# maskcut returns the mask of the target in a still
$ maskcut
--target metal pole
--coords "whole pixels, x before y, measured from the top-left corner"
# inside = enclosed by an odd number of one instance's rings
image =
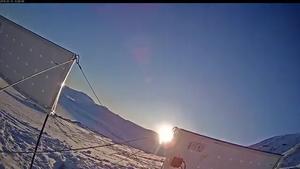
[[[40,142],[41,137],[42,135],[47,121],[50,113],[47,113],[47,114],[44,121],[42,128],[38,137],[38,138],[35,148],[34,152],[30,165],[30,169],[32,169],[35,157],[38,147],[38,146]]]

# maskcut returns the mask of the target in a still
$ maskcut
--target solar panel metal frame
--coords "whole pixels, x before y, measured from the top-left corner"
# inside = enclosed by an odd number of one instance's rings
[[[69,57],[70,58],[64,61],[66,61],[70,60],[70,63],[66,66],[67,71],[64,72],[62,77],[60,81],[61,81],[63,85],[65,81],[68,76],[77,57],[76,58],[77,55],[69,50],[64,48],[49,40],[33,32],[14,22],[8,19],[1,15],[0,16],[0,33],[3,33],[2,26],[2,22],[13,27],[22,31],[22,33],[31,35],[34,40],[42,42],[44,46],[50,45],[53,49],[56,48],[62,51],[58,51],[68,53]],[[17,84],[16,86],[12,86],[23,95],[28,98],[35,102],[41,108],[47,112],[52,111],[54,111],[57,102],[62,88],[62,86],[56,91],[54,95],[57,97],[53,97],[52,101],[50,102],[54,103],[50,106],[45,105],[41,104],[38,100],[32,97],[28,93],[23,91]],[[23,79],[19,79],[15,81],[13,81],[7,78],[1,78],[9,84],[15,83],[17,81]],[[1,72],[0,73],[0,77],[5,77]],[[31,75],[27,75],[27,77],[29,76]],[[62,59],[64,58],[59,58]]]

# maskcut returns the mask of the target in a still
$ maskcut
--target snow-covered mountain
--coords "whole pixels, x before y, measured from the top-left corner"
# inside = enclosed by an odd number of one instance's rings
[[[277,136],[270,138],[258,143],[251,146],[250,147],[257,149],[275,153],[282,154],[284,155],[281,162],[280,163],[280,167],[282,168],[289,169],[300,168],[300,133],[296,134],[291,134],[279,136]]]
[[[84,93],[70,88],[65,86],[62,91],[56,113],[59,115],[78,122],[92,130],[111,139],[115,142],[124,142],[124,140],[131,140],[131,139],[147,137],[147,139],[139,141],[127,143],[131,146],[144,150],[144,151],[154,153],[158,146],[158,135],[154,131],[146,129],[132,122],[127,120],[116,114],[112,112],[107,108],[99,105],[94,102],[89,96]]]

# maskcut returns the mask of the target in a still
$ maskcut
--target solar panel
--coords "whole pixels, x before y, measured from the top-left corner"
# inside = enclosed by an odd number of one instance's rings
[[[185,166],[186,169],[273,169],[281,157],[281,155],[252,149],[242,146],[207,137],[182,129],[176,128],[174,134],[174,138],[172,147],[167,150],[166,159],[163,165],[162,169],[174,169]],[[179,164],[180,160],[183,162]]]
[[[27,97],[31,99],[47,110],[54,110],[55,104],[57,101],[57,97],[66,78],[75,60],[75,54],[53,43],[34,33],[11,21],[0,15],[0,77],[9,84],[12,84],[44,70],[48,69],[52,67],[56,67],[14,86],[14,88]]]

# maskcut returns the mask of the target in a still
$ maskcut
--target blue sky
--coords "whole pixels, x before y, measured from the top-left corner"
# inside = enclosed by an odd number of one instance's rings
[[[213,137],[245,145],[251,144],[274,135],[300,132],[300,75],[300,5],[260,4],[5,4],[0,6],[0,14],[14,21],[56,43],[80,55],[82,64],[102,101],[109,109],[127,119],[147,128],[155,129],[156,125],[163,122],[167,122],[180,127]],[[86,83],[75,66],[67,82],[69,86],[91,94]]]

